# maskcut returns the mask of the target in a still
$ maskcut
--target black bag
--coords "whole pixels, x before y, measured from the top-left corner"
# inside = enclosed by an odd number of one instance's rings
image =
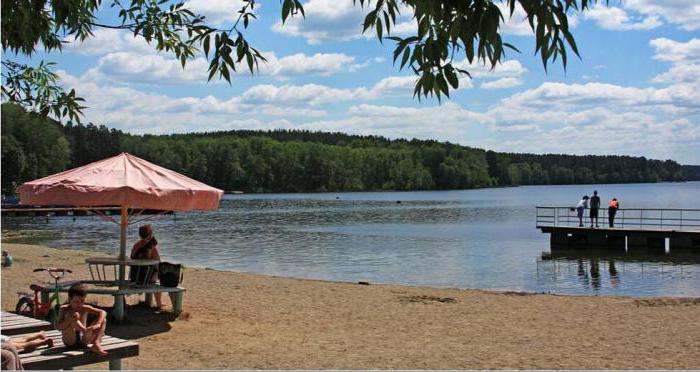
[[[167,262],[161,262],[158,268],[160,283],[160,285],[167,287],[177,287],[182,280],[182,264],[174,264]]]

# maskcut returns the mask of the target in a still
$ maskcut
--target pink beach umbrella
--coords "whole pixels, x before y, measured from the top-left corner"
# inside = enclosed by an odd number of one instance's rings
[[[121,206],[121,235],[119,259],[126,260],[126,236],[128,221],[128,208],[149,209],[168,211],[213,210],[217,209],[223,191],[187,177],[171,170],[156,165],[127,153],[122,153],[115,156],[26,183],[19,187],[20,203],[31,205],[68,205],[85,208],[105,206]],[[120,269],[120,282],[125,274]]]

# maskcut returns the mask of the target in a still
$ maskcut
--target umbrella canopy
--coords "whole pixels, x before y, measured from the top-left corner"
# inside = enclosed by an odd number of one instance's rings
[[[41,205],[71,205],[81,207],[112,206],[117,205],[121,207],[121,234],[119,259],[126,259],[126,238],[128,219],[127,208],[134,208],[181,211],[197,209],[212,210],[217,208],[224,191],[209,186],[168,169],[156,165],[127,153],[122,153],[116,156],[26,183],[19,187],[20,204]],[[120,266],[120,284],[124,279],[124,266]]]
[[[26,183],[19,187],[20,203],[34,205],[70,205],[83,207],[116,205],[121,207],[182,211],[197,209],[204,210],[212,210],[217,208],[223,191],[126,153],[122,153],[116,156]]]

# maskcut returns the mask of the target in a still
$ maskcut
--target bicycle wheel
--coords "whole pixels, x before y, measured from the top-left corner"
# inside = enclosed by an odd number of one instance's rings
[[[16,313],[20,315],[32,317],[34,313],[34,304],[32,300],[26,297],[23,297],[18,300],[15,310]]]

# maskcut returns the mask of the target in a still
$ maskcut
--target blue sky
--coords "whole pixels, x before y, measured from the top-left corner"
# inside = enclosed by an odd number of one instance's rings
[[[392,42],[381,45],[376,38],[361,35],[362,8],[352,6],[352,0],[312,0],[304,2],[307,15],[280,26],[280,2],[262,0],[257,8],[258,18],[245,33],[252,45],[265,53],[269,60],[256,77],[244,72],[233,77],[231,86],[224,82],[206,82],[207,63],[199,56],[184,71],[170,54],[159,53],[126,31],[100,30],[83,44],[69,44],[61,54],[37,54],[31,58],[57,61],[66,87],[76,89],[87,101],[86,120],[135,133],[164,133],[242,129],[304,129],[449,141],[475,147],[511,152],[591,154],[621,154],[675,160],[687,164],[700,164],[700,0],[621,0],[573,17],[574,33],[583,59],[570,58],[566,71],[557,63],[546,73],[534,51],[534,40],[519,10],[503,30],[505,39],[520,48],[522,54],[511,52],[505,62],[492,72],[482,66],[462,64],[475,78],[461,80],[461,88],[448,100],[427,99],[420,102],[412,98],[413,76],[392,66]],[[190,7],[207,16],[211,23],[229,22],[241,4],[236,0],[190,0]],[[405,11],[396,28],[399,33],[416,27]],[[104,5],[100,20],[114,23],[112,9]]]

